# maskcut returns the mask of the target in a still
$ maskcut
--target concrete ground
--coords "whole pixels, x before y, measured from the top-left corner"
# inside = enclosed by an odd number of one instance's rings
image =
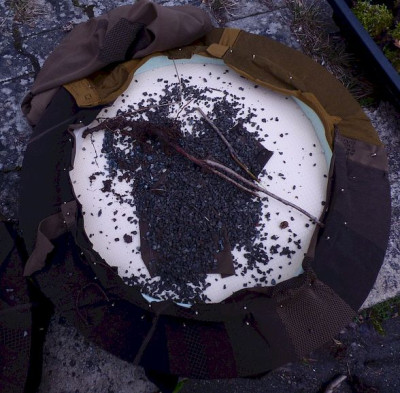
[[[12,219],[17,218],[19,177],[23,156],[31,131],[20,110],[20,104],[47,56],[74,25],[99,15],[117,6],[130,3],[122,0],[9,0],[0,2],[0,120],[0,213]],[[399,317],[385,322],[386,337],[379,336],[369,323],[355,323],[346,328],[334,341],[302,361],[290,364],[259,379],[240,379],[221,381],[189,381],[183,389],[183,393],[281,392],[322,392],[329,381],[339,374],[347,375],[347,380],[335,392],[380,392],[395,393],[400,391],[399,376],[396,368],[399,358],[400,338],[400,326]],[[79,333],[56,315],[53,319],[46,340],[44,358],[44,369],[40,393],[120,392],[151,393],[157,389],[146,379],[142,370],[118,359],[85,341]],[[387,148],[390,167],[389,175],[392,192],[392,225],[389,243],[384,263],[376,283],[364,305],[368,307],[400,294],[400,112],[388,102],[382,100],[365,110]],[[154,1],[166,5],[191,4],[202,8],[210,13],[216,25],[240,28],[250,32],[268,36],[299,50],[303,50],[301,41],[293,29],[293,8],[289,3],[303,3],[311,0],[246,0],[225,1],[225,3],[235,3],[237,7],[211,12],[210,4],[222,3],[216,1],[186,0]],[[320,17],[326,19],[330,28],[335,29],[330,9],[325,0],[320,0],[321,12]]]

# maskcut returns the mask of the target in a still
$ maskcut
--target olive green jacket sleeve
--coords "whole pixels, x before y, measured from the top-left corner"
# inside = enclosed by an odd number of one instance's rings
[[[67,83],[87,76],[113,63],[136,58],[141,58],[151,53],[162,51],[186,45],[196,40],[212,29],[212,24],[207,14],[201,8],[190,6],[181,6],[167,7],[155,4],[147,0],[139,0],[135,4],[118,7],[108,13],[78,25],[67,35],[61,43],[48,58],[37,77],[31,90],[23,100],[22,109],[28,120],[32,125],[36,124],[59,87]]]

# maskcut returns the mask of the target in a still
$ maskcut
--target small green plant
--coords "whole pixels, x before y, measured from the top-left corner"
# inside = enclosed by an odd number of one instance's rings
[[[400,73],[400,50],[396,48],[397,49],[391,49],[390,47],[386,46],[383,50],[384,53],[387,58],[392,64],[396,70]]]
[[[367,107],[374,106],[376,103],[376,98],[375,98],[371,96],[367,97],[364,97],[360,99],[359,100],[359,104],[363,107]]]
[[[394,28],[390,33],[393,38],[393,39],[398,40],[400,41],[400,22],[397,22],[396,26]]]
[[[46,6],[42,4],[37,0],[12,0],[10,3],[10,7],[14,12],[14,20],[21,23],[25,23],[29,25],[33,25],[39,18],[46,14]]]
[[[368,32],[372,37],[377,37],[389,29],[393,22],[393,15],[389,10],[386,5],[378,5],[372,4],[367,0],[358,1],[353,10],[353,12],[360,21],[363,26]]]
[[[362,320],[370,321],[375,330],[382,335],[386,335],[383,326],[383,322],[394,317],[398,317],[400,310],[400,297],[396,297],[378,304],[368,309],[362,311],[360,316]]]
[[[238,4],[237,0],[203,0],[204,3],[208,5],[210,9],[217,18],[217,19],[222,20],[224,19],[224,14],[231,16],[235,16],[234,11],[238,8]]]
[[[374,88],[372,83],[367,80],[362,74],[356,65],[356,58],[347,50],[345,41],[339,37],[328,33],[329,28],[325,16],[326,12],[322,5],[320,0],[286,0],[286,4],[294,16],[291,23],[291,29],[297,40],[301,45],[303,52],[311,57],[317,62],[322,65],[338,79],[352,94],[358,100],[369,97],[373,92]]]
[[[184,385],[184,384],[189,380],[185,378],[180,381],[179,381],[174,390],[173,393],[179,393],[182,389]]]

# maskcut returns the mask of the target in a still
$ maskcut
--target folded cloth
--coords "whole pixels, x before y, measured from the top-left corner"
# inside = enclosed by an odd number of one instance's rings
[[[187,45],[198,39],[211,30],[213,26],[207,14],[199,8],[187,5],[183,6],[165,7],[146,0],[139,0],[135,4],[118,7],[106,14],[92,19],[85,23],[79,24],[63,39],[61,43],[47,59],[37,77],[30,92],[26,95],[22,103],[22,110],[31,125],[36,125],[58,88],[65,84],[85,77],[111,64],[134,58],[140,58],[155,52]]]

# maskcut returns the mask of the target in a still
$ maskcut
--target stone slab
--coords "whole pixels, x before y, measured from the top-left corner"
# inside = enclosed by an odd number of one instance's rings
[[[296,49],[300,49],[300,45],[296,39],[293,36],[290,29],[290,23],[292,19],[292,16],[290,12],[287,8],[283,8],[274,11],[231,21],[226,24],[227,27],[238,28],[254,34],[264,35]]]
[[[0,116],[2,120],[0,126],[0,210],[3,215],[10,218],[16,219],[17,215],[20,180],[19,172],[23,159],[23,155],[27,145],[29,137],[32,132],[20,109],[20,103],[28,88],[33,83],[33,78],[28,76],[0,83],[0,101],[2,105],[0,109]]]
[[[286,3],[285,0],[268,1],[262,0],[255,0],[251,1],[243,0],[236,0],[231,2],[234,4],[230,12],[226,12],[227,21],[231,21],[239,19],[247,18],[252,16],[256,16],[268,13],[275,10],[286,7]]]
[[[44,370],[41,384],[38,393],[117,393],[147,393],[156,392],[156,387],[148,381],[141,367],[135,367],[128,363],[89,343],[71,326],[62,319],[53,318],[48,331],[44,348]]]
[[[20,110],[20,104],[26,92],[28,86],[32,83],[33,79],[28,77],[2,83],[0,85],[0,102],[2,102],[0,130],[0,142],[2,146],[0,150],[0,170],[7,170],[22,164],[22,159],[31,130]]]
[[[42,67],[44,62],[48,56],[58,45],[62,39],[65,35],[65,32],[58,30],[53,30],[37,34],[24,37],[21,42],[23,52],[27,53],[35,59],[40,67]]]
[[[400,294],[400,132],[400,113],[391,104],[382,102],[379,107],[373,110],[365,110],[375,128],[386,147],[389,163],[389,179],[391,187],[392,217],[390,236],[384,262],[375,284],[364,304],[363,307],[369,307]],[[376,208],[376,214],[379,214],[379,205]]]
[[[22,54],[16,49],[14,45],[13,38],[9,36],[4,36],[0,38],[0,83],[11,80],[20,76],[25,75],[34,74],[34,69],[31,62]]]

